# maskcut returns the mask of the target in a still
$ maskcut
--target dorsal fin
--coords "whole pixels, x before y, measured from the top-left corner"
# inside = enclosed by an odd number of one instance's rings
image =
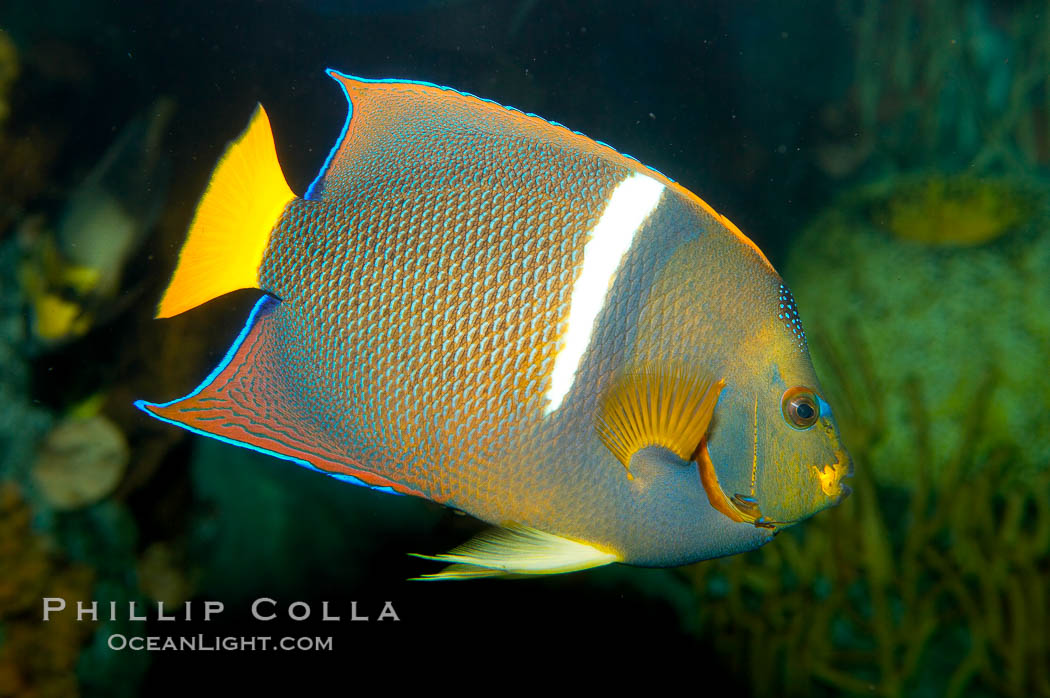
[[[772,270],[762,251],[737,228],[699,197],[656,170],[602,142],[590,138],[559,123],[467,93],[425,82],[393,79],[373,80],[350,76],[329,68],[326,73],[338,82],[348,100],[348,114],[341,133],[304,199],[336,199],[381,177],[388,181],[391,168],[407,176],[434,171],[433,186],[448,185],[440,178],[448,175],[449,168],[470,159],[471,176],[484,178],[486,172],[505,172],[509,166],[521,173],[521,182],[539,190],[557,190],[566,164],[585,171],[589,160],[649,176],[702,208],[752,250]]]
[[[431,164],[453,165],[465,155],[471,158],[471,166],[478,169],[504,166],[515,157],[514,166],[529,170],[530,161],[567,151],[580,158],[596,158],[613,163],[625,171],[641,171],[668,186],[673,183],[667,177],[608,146],[555,122],[467,93],[425,82],[401,80],[369,80],[351,76],[329,69],[326,73],[339,83],[348,101],[348,115],[341,134],[305,198],[313,199],[338,197],[347,185],[369,177],[381,162],[403,167],[407,171],[424,168]]]

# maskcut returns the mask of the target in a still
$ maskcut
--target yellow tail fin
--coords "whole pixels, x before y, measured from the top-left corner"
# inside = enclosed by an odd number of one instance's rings
[[[272,231],[286,206],[295,196],[288,186],[280,167],[268,118],[262,106],[258,105],[245,131],[230,144],[215,169],[207,189],[198,206],[172,279],[157,309],[157,318],[171,317],[233,290],[258,287],[258,273]]]

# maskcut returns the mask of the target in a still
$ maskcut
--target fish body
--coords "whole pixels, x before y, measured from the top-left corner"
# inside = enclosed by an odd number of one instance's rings
[[[168,317],[234,288],[257,287],[266,291],[224,362],[188,397],[165,404],[137,403],[149,414],[198,432],[283,457],[347,481],[440,502],[500,526],[502,530],[435,559],[456,563],[443,577],[566,571],[616,561],[645,565],[675,565],[758,547],[777,530],[841,499],[850,465],[813,372],[789,293],[759,248],[704,202],[659,172],[563,126],[476,97],[425,83],[364,80],[329,71],[347,94],[351,114],[321,173],[301,198],[284,185],[262,108],[216,170],[158,314]],[[797,385],[820,415],[803,430],[787,422],[782,397]],[[223,218],[242,210],[235,233]]]

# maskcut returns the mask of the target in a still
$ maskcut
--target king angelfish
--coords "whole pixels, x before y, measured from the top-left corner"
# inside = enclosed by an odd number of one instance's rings
[[[264,292],[225,358],[188,396],[165,403],[137,402],[145,413],[194,432],[283,458],[346,482],[434,500],[496,526],[447,554],[419,556],[452,564],[428,579],[561,573],[618,562],[647,566],[672,566],[753,549],[769,541],[775,532],[840,501],[849,491],[842,481],[853,469],[812,367],[797,310],[789,290],[756,245],[698,197],[654,169],[554,122],[428,82],[357,79],[329,69],[350,103],[345,126],[316,179],[300,198],[289,189],[279,165],[267,116],[260,106],[216,167],[156,316],[168,318],[235,289],[256,288]]]

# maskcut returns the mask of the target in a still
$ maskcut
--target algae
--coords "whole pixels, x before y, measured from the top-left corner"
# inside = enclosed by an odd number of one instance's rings
[[[783,274],[794,291],[808,334],[827,340],[810,344],[815,365],[828,390],[839,390],[843,378],[857,372],[856,363],[844,363],[839,377],[822,350],[829,343],[869,354],[878,396],[884,401],[888,426],[869,457],[876,482],[904,486],[914,485],[920,465],[936,480],[950,455],[964,447],[972,451],[977,464],[1005,443],[1016,447],[1018,456],[1012,472],[1034,473],[1050,465],[1050,439],[1038,437],[1050,433],[1050,383],[1044,379],[1046,358],[1050,353],[1050,201],[1045,184],[1037,180],[1010,178],[985,179],[928,174],[880,181],[843,195],[803,232],[789,255]],[[935,425],[924,438],[930,438],[929,463],[915,462],[921,420]],[[984,430],[975,434],[966,428],[975,412],[980,413]],[[919,391],[926,414],[916,414],[910,386]],[[965,230],[943,228],[948,220],[971,221]]]
[[[1009,696],[1050,695],[1050,631],[1045,624],[1050,598],[1050,468],[1021,479],[1012,472],[1018,453],[1007,444],[982,458],[964,444],[948,458],[936,481],[925,464],[931,463],[932,433],[940,427],[922,400],[917,380],[907,391],[917,423],[915,452],[918,480],[911,489],[877,483],[873,448],[893,424],[866,351],[842,345],[823,348],[834,373],[851,366],[858,369],[831,399],[840,406],[839,423],[855,460],[854,495],[840,506],[780,535],[760,551],[695,565],[688,570],[695,591],[710,602],[701,606],[701,625],[735,672],[748,677],[752,695]],[[966,424],[972,433],[981,434],[985,427],[978,413]]]
[[[1009,696],[1050,695],[1050,476],[1050,386],[1045,377],[1050,340],[1050,207],[1047,184],[1037,179],[928,172],[876,181],[841,196],[804,231],[792,248],[784,270],[802,314],[814,363],[854,462],[853,495],[840,506],[782,534],[760,551],[690,567],[688,576],[700,603],[700,626],[754,695]]]

